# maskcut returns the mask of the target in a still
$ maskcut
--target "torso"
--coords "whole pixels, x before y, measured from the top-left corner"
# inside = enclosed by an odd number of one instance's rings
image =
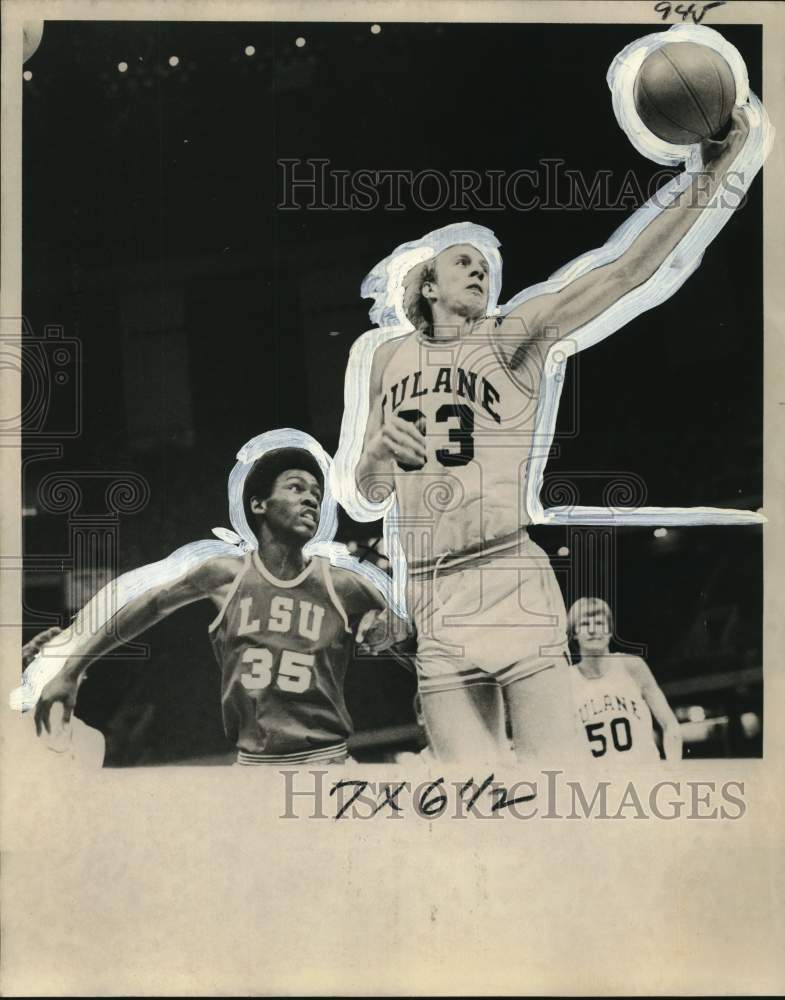
[[[409,539],[406,553],[410,571],[425,570],[441,559],[492,551],[514,543],[522,526],[526,525],[525,486],[540,388],[539,366],[525,363],[513,373],[500,352],[494,319],[485,319],[470,334],[455,340],[432,340],[416,332],[391,343],[382,376],[380,408],[384,420],[393,412],[414,422],[425,419],[428,460],[421,470],[396,469],[394,482],[400,513],[400,536]]]
[[[211,628],[210,637],[222,674],[222,704],[225,730],[241,751],[254,754],[286,755],[341,744],[351,732],[351,722],[343,694],[345,676],[354,643],[353,626],[356,616],[364,609],[362,597],[351,609],[342,597],[338,576],[324,559],[313,559],[296,579],[284,581],[275,579],[255,552],[247,555],[233,584],[227,589],[222,610]]]
[[[620,760],[654,761],[660,759],[654,738],[651,713],[638,684],[625,665],[626,657],[620,654],[608,654],[602,660],[603,674],[597,677],[583,676],[578,665],[572,668],[572,684],[574,705],[581,736],[588,757],[603,761]]]

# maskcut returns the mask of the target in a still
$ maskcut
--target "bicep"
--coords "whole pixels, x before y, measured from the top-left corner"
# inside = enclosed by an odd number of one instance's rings
[[[363,448],[370,439],[382,427],[382,411],[381,407],[383,374],[387,353],[384,345],[380,345],[375,352],[369,376],[369,391],[368,414],[363,442]]]
[[[242,564],[242,559],[231,557],[220,557],[208,559],[188,568],[178,575],[159,583],[151,583],[144,591],[140,598],[139,611],[150,615],[154,620],[158,620],[185,606],[213,596],[224,586],[232,581]]]
[[[375,586],[357,572],[347,571],[343,599],[349,618],[361,619],[370,611],[381,611],[388,607],[382,594],[377,590]]]
[[[631,290],[622,262],[614,261],[592,269],[572,281],[559,291],[540,295],[529,300],[506,315],[503,324],[504,336],[522,343],[538,338],[554,341],[562,339],[599,316]]]
[[[381,391],[374,392],[372,387],[369,398],[369,409],[363,441],[363,451],[371,439],[381,428],[383,423],[380,404],[381,398]]]
[[[565,337],[602,314],[631,290],[623,265],[617,261],[594,268],[576,279],[559,292],[547,297],[551,300],[543,305],[547,325],[555,330],[559,338]]]

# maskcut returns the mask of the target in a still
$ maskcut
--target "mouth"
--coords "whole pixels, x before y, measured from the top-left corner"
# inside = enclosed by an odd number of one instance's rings
[[[475,291],[481,295],[484,295],[484,290],[479,284],[473,283],[467,286],[467,290]]]
[[[314,528],[316,528],[317,524],[317,520],[315,512],[309,511],[305,511],[300,514],[300,520],[305,523]]]

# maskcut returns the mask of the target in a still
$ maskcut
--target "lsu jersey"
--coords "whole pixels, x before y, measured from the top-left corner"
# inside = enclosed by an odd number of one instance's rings
[[[248,553],[210,630],[212,646],[222,673],[222,709],[225,732],[238,747],[238,763],[300,764],[341,760],[346,756],[346,740],[353,728],[344,697],[344,680],[352,652],[356,627],[365,613],[384,604],[380,595],[358,574],[332,567],[327,559],[313,558],[295,579],[281,581],[271,574],[256,551]]]
[[[525,485],[539,395],[542,345],[533,347],[532,356],[512,370],[501,353],[494,319],[485,319],[470,334],[452,339],[433,339],[419,331],[400,337],[383,369],[380,404],[382,423],[394,414],[417,425],[424,432],[427,454],[426,464],[417,470],[398,463],[393,480],[398,504],[398,526],[410,573],[425,572],[438,564],[442,569],[471,559],[479,553],[486,556],[516,545],[521,527],[526,524]]]
[[[586,751],[585,756],[606,762],[617,761],[656,761],[660,759],[654,736],[651,712],[636,681],[625,666],[626,657],[622,654],[609,654],[604,659],[607,668],[600,677],[585,677],[578,666],[572,667],[572,686],[575,711],[581,739]]]

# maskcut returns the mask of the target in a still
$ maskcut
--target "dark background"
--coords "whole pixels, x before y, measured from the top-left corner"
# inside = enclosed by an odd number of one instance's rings
[[[23,113],[24,315],[46,366],[52,349],[39,343],[48,324],[58,325],[78,356],[69,386],[80,376],[81,428],[66,438],[68,395],[26,436],[25,473],[28,635],[52,619],[68,620],[69,603],[50,554],[72,557],[73,518],[48,512],[37,493],[41,478],[53,472],[131,471],[148,480],[151,495],[144,509],[115,521],[117,554],[102,561],[113,572],[150,562],[228,522],[225,483],[239,445],[264,430],[288,425],[313,433],[331,453],[338,443],[345,364],[351,342],[370,326],[359,283],[372,265],[399,243],[464,217],[493,228],[503,245],[503,302],[585,250],[601,245],[635,205],[602,210],[464,211],[282,211],[282,158],[327,158],[333,170],[517,170],[553,157],[590,178],[599,170],[613,171],[612,191],[633,171],[643,191],[659,167],[637,154],[615,122],[605,76],[614,54],[643,32],[640,26],[385,24],[376,36],[367,24],[89,23],[51,22],[26,69]],[[644,479],[649,505],[711,505],[757,509],[762,503],[762,296],[761,181],[754,182],[747,202],[707,252],[700,270],[673,299],[571,362],[549,474],[628,470]],[[567,558],[561,577],[568,599],[590,590],[616,598],[620,637],[647,645],[651,665],[664,684],[707,678],[671,700],[704,703],[733,722],[751,701],[760,708],[760,682],[748,680],[761,663],[761,537],[759,529],[683,529],[656,540],[648,528],[619,535],[618,580],[581,580]],[[210,609],[192,607],[150,632],[150,661],[108,661],[82,686],[81,714],[117,737],[115,763],[187,758],[221,750],[217,673],[204,632]],[[410,722],[413,680],[394,663],[377,663],[352,670],[349,699],[360,731]],[[761,32],[755,25],[721,29],[746,60],[752,89],[760,96]],[[549,552],[581,546],[565,529],[539,529],[532,534]],[[580,480],[581,503],[602,503],[602,475]],[[343,521],[339,538],[364,540],[380,530]],[[759,752],[759,741],[727,743],[716,752]]]

